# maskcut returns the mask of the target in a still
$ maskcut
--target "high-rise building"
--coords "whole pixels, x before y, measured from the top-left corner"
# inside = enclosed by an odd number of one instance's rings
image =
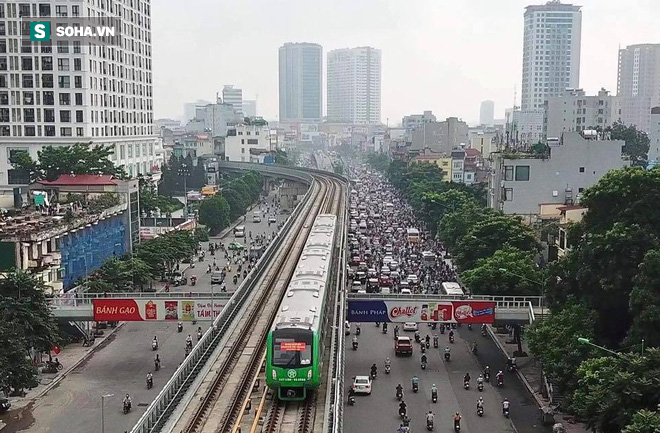
[[[67,2],[56,0],[25,0],[20,2],[4,1],[0,3],[0,23],[2,31],[0,42],[0,194],[10,192],[13,186],[27,183],[27,179],[11,167],[9,159],[18,152],[27,152],[35,160],[39,149],[48,145],[56,146],[87,142],[114,147],[113,162],[124,166],[129,175],[147,174],[158,168],[156,147],[158,140],[153,120],[152,64],[150,1],[117,0],[113,2],[101,2],[90,0]],[[37,42],[22,39],[19,31],[23,22],[31,17],[120,17],[123,24],[121,43],[117,45],[64,40]]]
[[[183,122],[184,124],[191,120],[195,119],[197,115],[197,111],[201,108],[213,103],[211,101],[201,100],[197,100],[196,102],[184,103],[184,111]]]
[[[617,92],[621,106],[621,120],[626,124],[636,125],[639,129],[648,132],[651,126],[650,121],[651,108],[660,105],[660,44],[641,44],[629,46],[619,50]]]
[[[233,106],[234,110],[238,112],[243,112],[243,106],[242,89],[236,88],[232,85],[224,85],[222,92],[222,99],[224,103]]]
[[[279,121],[288,122],[320,121],[322,117],[322,48],[319,44],[309,43],[285,43],[279,50]]]
[[[492,126],[494,123],[494,102],[489,100],[485,100],[487,101],[482,101],[480,108],[480,125]]]
[[[563,4],[558,0],[552,0],[543,5],[535,5],[527,6],[524,16],[524,37],[522,87],[522,96],[521,107],[523,111],[529,110],[542,109],[547,98],[561,95],[566,88],[579,88],[581,33],[581,26],[582,16],[580,6],[575,6],[571,4]]]
[[[257,115],[257,101],[255,100],[243,100],[243,112],[246,117],[256,117]]]
[[[560,138],[563,132],[574,131],[578,132],[591,129],[605,129],[618,119],[618,107],[615,96],[611,96],[607,90],[601,89],[596,96],[587,96],[582,89],[567,89],[562,96],[548,98],[545,104],[544,133],[546,138]]]
[[[340,49],[329,51],[327,58],[327,116],[329,121],[346,122],[366,124],[380,123],[381,119],[381,51],[371,47],[360,47],[351,49]]]

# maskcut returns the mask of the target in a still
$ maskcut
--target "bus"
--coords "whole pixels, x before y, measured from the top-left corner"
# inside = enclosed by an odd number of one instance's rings
[[[433,252],[429,251],[423,251],[422,254],[423,262],[426,264],[434,264],[436,260],[436,256]]]
[[[420,241],[420,234],[418,229],[412,228],[408,228],[407,231],[407,241],[410,243],[419,243]]]
[[[463,290],[458,283],[454,282],[443,282],[442,285],[442,289],[443,293],[447,295],[461,296],[465,295]]]

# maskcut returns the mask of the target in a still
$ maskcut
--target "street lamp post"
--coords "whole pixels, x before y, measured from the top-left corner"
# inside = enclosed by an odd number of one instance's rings
[[[105,394],[107,395],[102,395],[101,398],[102,405],[101,406],[101,433],[105,433],[104,422],[104,402],[105,398],[109,398],[114,396],[114,394]]]
[[[540,300],[541,312],[542,318],[544,315],[544,300],[546,285],[545,281],[542,282],[531,279],[519,274],[515,273],[511,271],[506,268],[499,268],[499,271],[511,274],[518,277],[535,284],[539,285],[541,288],[541,298]]]
[[[601,350],[620,357],[620,353],[614,351],[606,348],[602,346],[597,345],[591,342],[588,338],[578,337],[577,340],[579,343],[588,345],[592,346]]]
[[[178,171],[179,176],[183,176],[184,192],[184,218],[187,219],[188,213],[187,190],[187,176],[189,176],[190,172],[189,168],[188,168],[187,164],[183,163],[182,162],[181,166]]]

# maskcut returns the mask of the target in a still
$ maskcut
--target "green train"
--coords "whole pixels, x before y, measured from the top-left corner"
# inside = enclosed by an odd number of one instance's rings
[[[318,388],[321,382],[321,376],[325,334],[328,320],[327,308],[328,287],[333,267],[333,254],[337,217],[329,214],[319,214],[315,220],[285,295],[267,338],[266,367],[266,382],[269,387],[276,391],[280,400],[291,401],[300,401],[306,399],[308,391]]]

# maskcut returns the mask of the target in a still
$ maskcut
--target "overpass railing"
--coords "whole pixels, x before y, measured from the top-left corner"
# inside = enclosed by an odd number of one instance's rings
[[[481,300],[495,302],[497,308],[506,309],[526,309],[536,307],[541,307],[544,298],[540,296],[502,296],[480,295],[463,296],[457,295],[431,294],[403,294],[357,293],[352,293],[348,295],[348,300],[355,299],[393,300],[400,299],[424,301],[422,300],[436,301]]]
[[[65,307],[87,307],[92,305],[95,299],[170,299],[174,298],[179,299],[202,299],[211,297],[211,291],[207,292],[140,292],[102,293],[87,293],[69,296],[65,294],[48,299],[52,308]],[[217,291],[213,293],[213,298],[219,300],[225,300],[230,299],[233,293]]]
[[[149,433],[159,431],[163,428],[169,417],[194,381],[224,336],[229,326],[239,312],[262,275],[267,268],[270,261],[280,247],[290,231],[291,227],[302,211],[304,205],[311,197],[311,189],[309,189],[304,198],[290,215],[282,229],[278,233],[245,279],[234,293],[228,303],[215,320],[212,325],[204,334],[200,340],[146,410],[131,431],[131,433]]]

